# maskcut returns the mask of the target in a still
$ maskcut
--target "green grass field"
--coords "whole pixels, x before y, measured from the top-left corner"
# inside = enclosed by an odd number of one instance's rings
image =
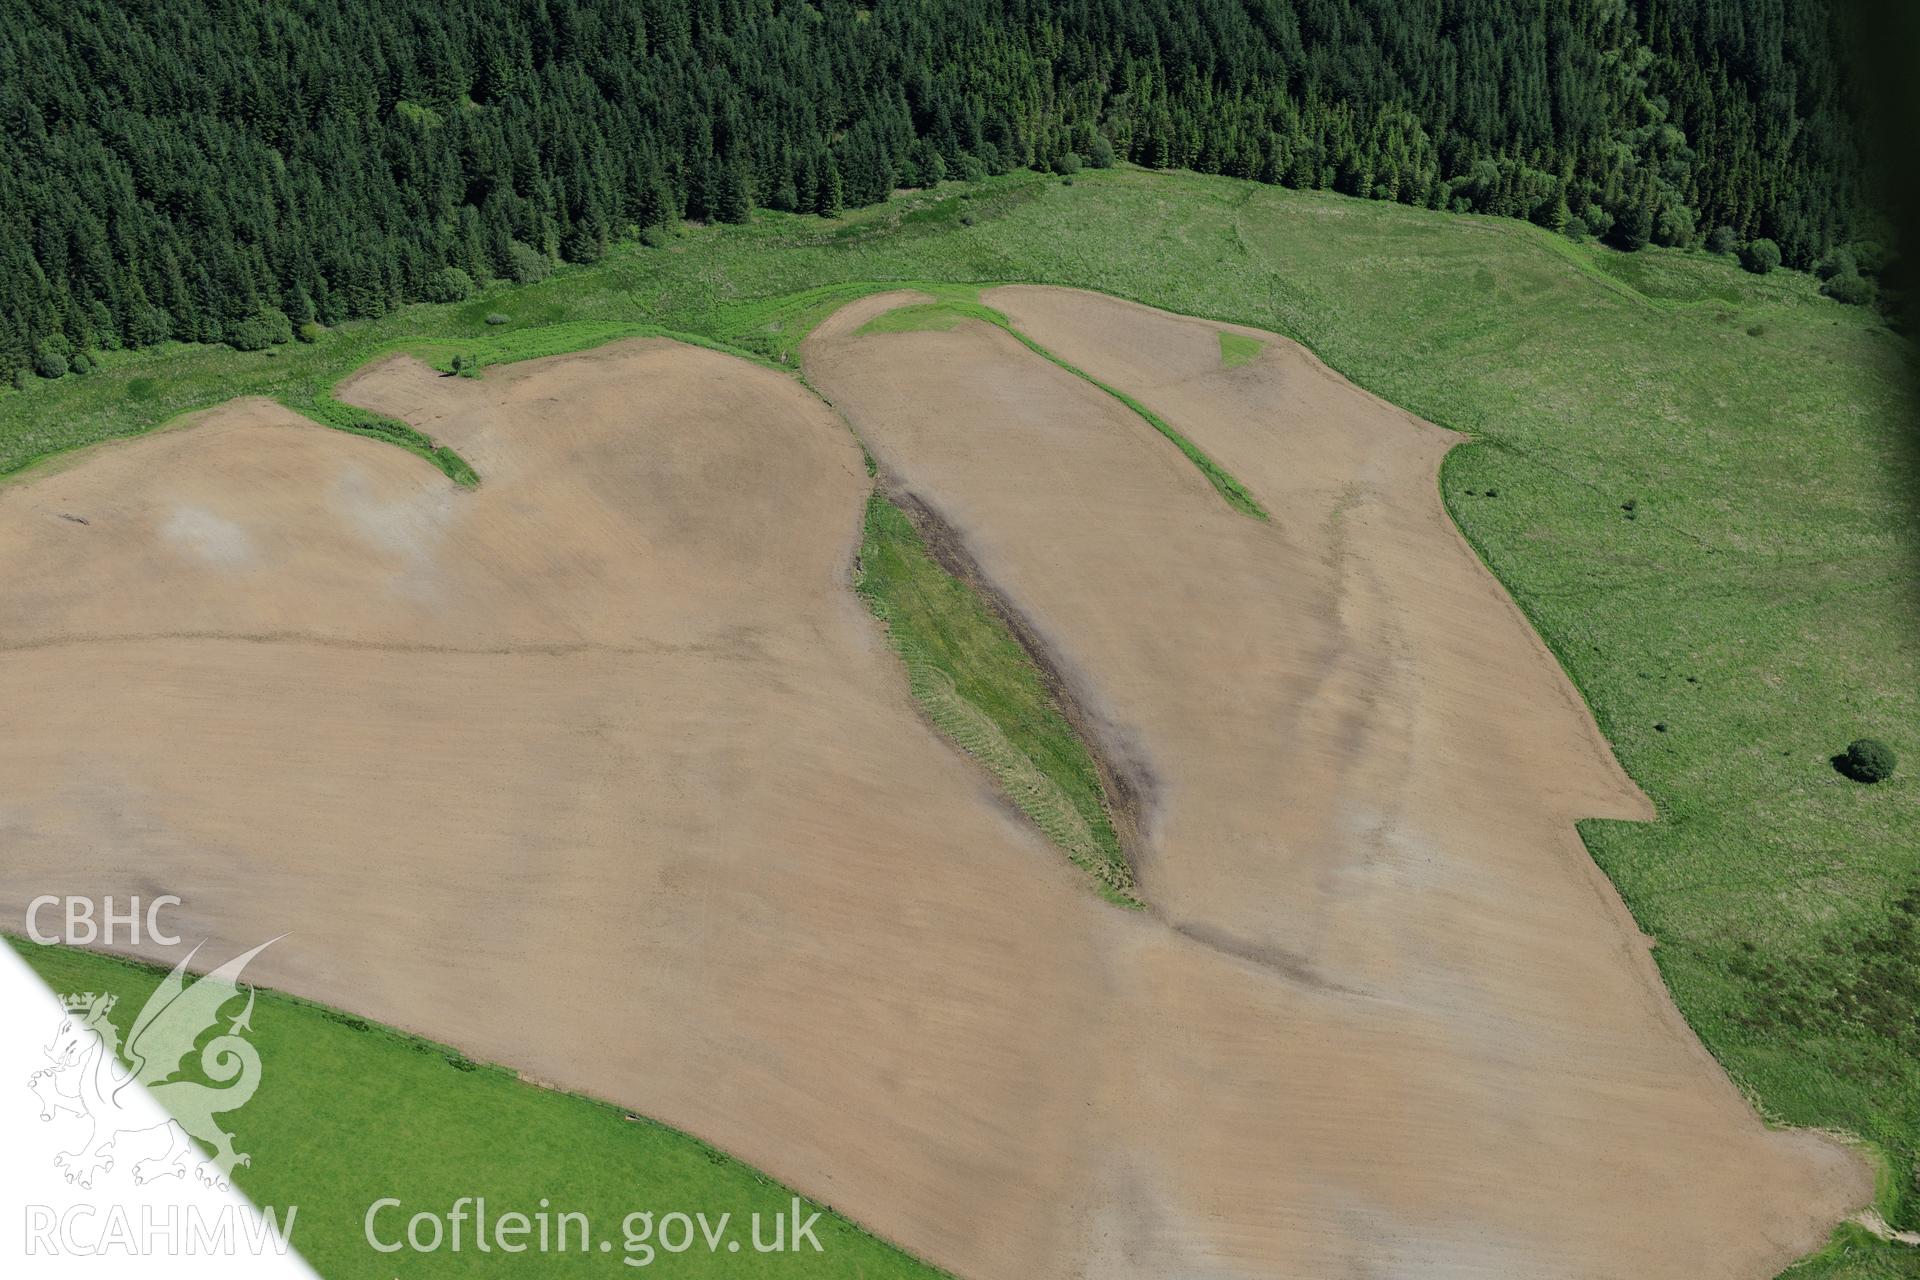
[[[454,1050],[292,997],[262,991],[252,1018],[252,1039],[264,1063],[259,1090],[244,1109],[222,1118],[253,1163],[236,1171],[236,1182],[258,1206],[298,1206],[291,1243],[327,1277],[526,1275],[529,1256],[461,1251],[381,1253],[367,1243],[362,1217],[378,1199],[398,1198],[403,1209],[382,1211],[374,1225],[383,1244],[400,1240],[409,1215],[427,1209],[443,1217],[460,1196],[484,1196],[491,1214],[583,1212],[591,1225],[593,1249],[539,1254],[538,1275],[607,1275],[626,1272],[628,1214],[651,1211],[656,1222],[667,1213],[729,1214],[740,1251],[709,1252],[701,1237],[684,1253],[656,1252],[643,1273],[716,1277],[826,1276],[933,1280],[941,1274],[825,1211],[813,1230],[822,1250],[758,1254],[752,1249],[751,1214],[763,1215],[762,1241],[772,1243],[774,1214],[790,1212],[794,1192],[695,1139],[600,1102],[526,1084],[510,1071],[469,1061]],[[62,946],[44,947],[11,937],[12,946],[58,991],[112,992],[121,997],[112,1017],[123,1036],[164,970]],[[612,1240],[611,1256],[597,1250],[600,1239]],[[802,1220],[821,1206],[803,1201]]]
[[[138,431],[237,394],[271,394],[301,409],[374,354],[405,347],[444,365],[462,351],[500,360],[665,329],[787,368],[805,332],[846,299],[904,283],[1040,282],[1082,287],[1294,336],[1355,382],[1424,417],[1475,437],[1448,458],[1441,485],[1454,519],[1560,655],[1628,768],[1661,810],[1655,824],[1585,823],[1583,836],[1648,933],[1677,1000],[1710,1049],[1772,1119],[1857,1133],[1886,1158],[1880,1208],[1898,1227],[1920,1227],[1920,1024],[1914,1017],[1920,934],[1905,903],[1920,885],[1920,631],[1913,601],[1917,495],[1903,461],[1905,343],[1873,316],[1820,297],[1812,278],[1782,271],[1760,278],[1702,253],[1620,254],[1515,223],[1207,178],[1123,170],[1083,173],[1071,187],[1031,174],[914,194],[835,222],[767,214],[747,228],[690,229],[665,249],[624,248],[600,263],[449,307],[414,306],[269,355],[194,348],[108,354],[99,372],[0,396],[0,472],[61,449]],[[1849,1230],[1808,1272],[1825,1276],[1920,1275],[1920,1251],[1876,1244]],[[1870,789],[1840,778],[1828,758],[1863,733],[1886,739],[1903,757],[1901,774]]]

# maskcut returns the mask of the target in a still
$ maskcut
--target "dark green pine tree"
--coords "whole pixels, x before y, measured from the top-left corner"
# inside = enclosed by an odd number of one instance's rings
[[[753,208],[746,166],[742,157],[737,153],[714,160],[712,216],[720,222],[742,224],[748,222]]]
[[[633,231],[687,217],[744,222],[756,202],[826,214],[884,199],[896,185],[1103,158],[1103,146],[1151,168],[1193,167],[1270,182],[1580,226],[1623,245],[1690,243],[1724,225],[1737,243],[1776,241],[1786,265],[1809,266],[1873,225],[1841,25],[1832,0],[1628,0],[1620,6],[1529,0],[1183,0],[981,0],[977,3],[886,0],[794,6],[660,0],[343,0],[331,5],[260,6],[177,0],[161,7],[75,0],[0,26],[0,383],[54,337],[79,349],[228,339],[271,311],[336,323],[415,299],[448,266],[474,277],[539,275],[555,256],[590,262]]]

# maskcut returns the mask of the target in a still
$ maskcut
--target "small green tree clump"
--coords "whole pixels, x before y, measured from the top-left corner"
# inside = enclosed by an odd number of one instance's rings
[[[1105,134],[1095,133],[1089,148],[1088,162],[1093,169],[1106,169],[1112,167],[1115,160],[1114,146]]]
[[[1083,165],[1082,159],[1076,152],[1066,151],[1055,162],[1054,167],[1056,172],[1063,176],[1070,176],[1078,173]]]
[[[285,313],[275,308],[266,308],[232,326],[226,336],[227,344],[237,350],[248,352],[259,351],[273,345],[285,344],[293,339],[292,323]]]
[[[1707,237],[1706,246],[1709,252],[1718,255],[1724,255],[1731,252],[1735,248],[1737,237],[1733,229],[1725,224],[1714,228]]]
[[[1835,300],[1847,305],[1863,306],[1872,303],[1879,294],[1874,283],[1856,272],[1848,272],[1830,277],[1823,286],[1821,291]]]
[[[146,304],[135,311],[129,322],[129,341],[136,346],[151,346],[166,340],[172,333],[172,317],[165,309]]]
[[[485,318],[485,323],[489,326],[500,326],[509,323],[509,317],[502,313],[489,313]]]
[[[33,360],[34,372],[43,379],[58,379],[68,372],[68,358],[49,346],[43,345],[35,353]]]
[[[299,325],[296,331],[296,336],[300,342],[311,344],[318,342],[326,333],[325,327],[314,321],[310,320]]]
[[[1891,777],[1897,765],[1896,754],[1884,743],[1874,738],[1861,738],[1852,742],[1837,760],[1841,772],[1859,782],[1873,784]]]
[[[1878,274],[1887,267],[1890,255],[1884,246],[1874,241],[1856,241],[1849,245],[1846,250],[1852,257],[1859,271],[1866,274]]]
[[[514,282],[524,284],[535,283],[545,279],[551,274],[552,262],[546,255],[526,243],[517,240],[510,243],[508,254],[509,259],[507,273]]]
[[[425,300],[436,303],[449,303],[463,300],[472,295],[475,286],[472,277],[462,268],[449,266],[438,270],[428,277],[423,290]]]
[[[1847,275],[1856,274],[1860,268],[1853,253],[1844,247],[1835,250],[1820,261],[1815,268],[1815,275],[1824,281]]]
[[[1694,212],[1683,205],[1669,202],[1660,208],[1654,220],[1653,238],[1656,243],[1669,247],[1684,247],[1694,242],[1696,234]]]
[[[1772,239],[1760,238],[1750,241],[1741,251],[1741,263],[1749,272],[1765,275],[1781,265],[1782,257],[1778,246]]]
[[[227,334],[227,344],[238,351],[251,352],[262,350],[270,345],[270,338],[264,324],[256,317],[251,317],[234,325]]]

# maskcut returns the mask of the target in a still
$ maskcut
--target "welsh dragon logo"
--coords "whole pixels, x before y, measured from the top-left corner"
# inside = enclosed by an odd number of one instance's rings
[[[90,1190],[97,1178],[122,1166],[139,1185],[164,1177],[185,1177],[189,1170],[204,1184],[225,1190],[234,1166],[251,1164],[250,1155],[235,1150],[234,1135],[223,1130],[215,1116],[241,1108],[254,1095],[262,1075],[258,1050],[246,1039],[255,1000],[252,986],[245,987],[246,1007],[198,1051],[199,1070],[214,1084],[183,1078],[199,1040],[221,1020],[221,1010],[243,993],[239,979],[244,967],[272,941],[234,958],[200,980],[188,983],[185,970],[199,947],[178,963],[141,1008],[123,1046],[111,1016],[117,997],[91,992],[64,996],[65,1018],[44,1053],[51,1065],[32,1074],[28,1085],[40,1099],[43,1122],[66,1112],[86,1123],[79,1145],[54,1158],[69,1182]],[[135,1083],[145,1086],[171,1118],[156,1126],[130,1113]],[[201,1160],[191,1138],[213,1154]]]

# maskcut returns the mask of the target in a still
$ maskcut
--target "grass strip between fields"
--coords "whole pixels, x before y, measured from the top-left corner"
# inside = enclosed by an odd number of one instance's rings
[[[597,1239],[612,1238],[612,1252],[549,1252],[539,1255],[538,1275],[608,1275],[625,1255],[622,1221],[630,1212],[732,1214],[736,1238],[746,1238],[750,1214],[789,1213],[794,1191],[695,1137],[589,1097],[531,1084],[509,1069],[470,1060],[456,1049],[302,998],[260,989],[248,1034],[263,1063],[258,1090],[244,1107],[220,1116],[252,1163],[234,1170],[236,1182],[258,1206],[299,1206],[291,1243],[328,1280],[389,1280],[401,1256],[405,1275],[463,1277],[515,1270],[516,1257],[449,1251],[381,1255],[367,1244],[362,1219],[375,1200],[394,1196],[405,1205],[384,1218],[393,1238],[416,1210],[444,1215],[460,1196],[485,1197],[491,1214],[573,1211],[585,1214]],[[943,1275],[822,1206],[801,1199],[802,1214],[825,1209],[815,1229],[823,1252],[691,1251],[658,1257],[676,1276],[864,1276],[879,1280],[928,1280]],[[94,991],[118,996],[111,1018],[124,1037],[146,997],[166,974],[162,968],[65,946],[40,946],[10,935],[5,939],[56,992]]]
[[[884,626],[905,667],[913,696],[933,724],[991,773],[1022,812],[1077,865],[1087,871],[1104,897],[1121,905],[1139,908],[1133,876],[1109,813],[1098,767],[1053,698],[1042,674],[1021,645],[976,593],[938,564],[906,513],[877,489],[869,496],[855,587]]]

